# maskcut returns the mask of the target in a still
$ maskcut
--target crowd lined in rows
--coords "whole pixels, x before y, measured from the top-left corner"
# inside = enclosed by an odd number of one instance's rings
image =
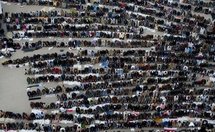
[[[110,8],[101,6],[93,5],[88,5],[84,11],[69,12],[65,11],[49,11],[51,12],[42,11],[27,13],[19,13],[5,14],[6,17],[7,29],[13,31],[14,35],[13,36],[14,38],[35,37],[41,38],[42,37],[62,37],[85,38],[92,38],[96,37],[101,38],[108,38],[131,39],[141,39],[144,32],[144,28],[148,28],[169,34],[174,35],[186,36],[186,37],[203,35],[204,37],[206,34],[210,35],[214,33],[214,23],[211,19],[206,19],[202,16],[191,12],[188,10],[190,9],[176,10],[169,8],[168,9],[161,5],[153,4],[148,2],[147,4],[148,8],[144,8],[140,6],[129,8],[131,6],[128,5],[124,8],[117,7],[115,8]]]
[[[30,51],[38,50],[45,47],[62,48],[71,49],[67,52],[36,54],[32,56],[27,56],[17,59],[9,59],[3,62],[2,65],[16,68],[25,67],[25,75],[28,76],[26,80],[28,85],[27,92],[32,110],[32,114],[18,114],[11,112],[5,112],[1,111],[0,118],[7,118],[14,119],[14,122],[0,125],[0,129],[8,129],[15,130],[20,129],[52,131],[98,131],[114,129],[128,129],[133,128],[137,129],[148,128],[156,129],[166,127],[188,128],[190,127],[194,128],[201,127],[200,132],[207,131],[204,129],[214,129],[215,111],[215,92],[214,88],[215,78],[215,41],[214,2],[200,2],[187,0],[187,3],[171,3],[165,0],[154,1],[154,0],[133,0],[105,1],[101,0],[95,3],[83,0],[75,1],[68,3],[60,3],[41,1],[38,4],[30,0],[21,2],[22,4],[27,2],[27,5],[35,4],[68,8],[73,7],[72,10],[63,9],[60,11],[35,11],[18,13],[4,12],[4,20],[7,30],[13,32],[13,38],[9,39],[4,37],[1,41],[1,49],[10,48],[17,50]],[[42,40],[48,37],[55,38],[60,37],[66,40]],[[28,41],[24,42],[16,40],[39,38],[39,41]],[[46,98],[52,96],[55,100],[47,102],[39,99]],[[46,87],[47,83],[53,83],[54,87]]]

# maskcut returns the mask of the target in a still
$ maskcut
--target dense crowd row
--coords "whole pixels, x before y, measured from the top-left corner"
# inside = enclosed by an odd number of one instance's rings
[[[5,38],[1,40],[1,48],[12,48],[17,50],[30,51],[36,50],[45,47],[52,47],[69,48],[71,51],[64,53],[56,53],[36,54],[32,56],[27,56],[17,59],[8,59],[1,64],[4,66],[14,66],[18,68],[24,66],[28,84],[27,91],[27,95],[31,101],[30,105],[32,109],[32,114],[18,114],[10,112],[1,112],[0,117],[14,119],[14,123],[8,123],[0,126],[0,129],[8,129],[15,130],[20,129],[52,131],[97,131],[115,129],[126,129],[133,128],[137,129],[148,128],[156,129],[166,127],[188,128],[189,127],[202,127],[199,131],[203,132],[207,129],[213,129],[215,117],[215,92],[214,88],[215,76],[214,68],[215,64],[215,30],[213,2],[209,3],[205,2],[189,1],[185,4],[179,3],[169,3],[164,0],[155,1],[153,0],[102,1],[95,3],[82,0],[83,1],[74,1],[66,4],[65,8],[73,7],[71,11],[64,9],[57,11],[36,11],[17,13],[4,12],[4,20],[7,30],[13,32],[13,39],[9,39]],[[63,3],[42,2],[36,3],[31,0],[22,2],[22,3],[55,6],[62,7]],[[16,42],[21,38],[41,38],[41,40],[32,42],[28,41],[24,43]],[[43,97],[53,96],[57,99],[48,103],[45,101],[37,100]],[[50,40],[42,40],[48,37],[72,38],[72,40]],[[44,85],[51,82],[56,85],[52,87],[47,87]],[[38,121],[51,121],[46,124]],[[93,47],[102,47],[102,49],[96,49]],[[34,113],[33,110],[40,111]]]
[[[127,8],[116,8],[101,7],[97,6],[91,9],[89,4],[83,12],[77,12],[74,14],[69,13],[65,11],[58,12],[56,11],[47,12],[43,11],[32,13],[25,13],[5,14],[6,18],[7,26],[8,30],[14,31],[14,38],[33,37],[62,37],[85,38],[92,38],[96,37],[101,38],[109,38],[132,39],[141,39],[144,32],[144,28],[142,27],[153,29],[173,35],[179,35],[188,37],[208,34],[209,35],[213,34],[214,30],[214,24],[212,20],[206,19],[202,16],[194,14],[187,9],[180,11],[172,9],[168,10],[162,6],[156,6],[153,4],[147,3],[148,8],[143,8],[138,6],[136,10],[133,8]],[[39,23],[42,22],[41,26],[38,27],[37,23]],[[19,32],[13,30],[23,31]],[[179,19],[178,16],[182,16]]]

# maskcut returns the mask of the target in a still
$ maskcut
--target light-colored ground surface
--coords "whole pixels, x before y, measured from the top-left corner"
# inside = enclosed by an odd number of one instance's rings
[[[0,108],[1,110],[5,110],[17,112],[21,112],[26,111],[26,112],[30,111],[30,108],[26,93],[26,89],[24,84],[26,83],[26,77],[23,75],[24,69],[22,68],[14,70],[9,68],[3,68],[1,65],[0,67],[0,105],[1,103]]]

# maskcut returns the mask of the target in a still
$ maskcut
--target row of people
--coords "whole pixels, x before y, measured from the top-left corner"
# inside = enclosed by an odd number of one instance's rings
[[[30,130],[43,131],[47,132],[50,131],[59,131],[63,132],[68,131],[95,131],[113,129],[126,129],[131,128],[142,129],[146,127],[152,128],[160,128],[161,126],[170,127],[176,127],[188,128],[190,123],[193,121],[186,121],[169,120],[159,123],[155,121],[151,120],[133,121],[129,121],[129,119],[136,118],[136,116],[134,113],[129,114],[125,117],[119,113],[114,113],[111,115],[104,115],[99,117],[102,118],[108,118],[108,120],[99,123],[95,123],[95,124],[91,126],[87,126],[87,125],[90,120],[90,118],[85,118],[77,117],[77,122],[81,122],[82,124],[80,125],[76,124],[69,126],[71,127],[66,127],[62,125],[53,124],[51,125],[45,124],[41,125],[41,124],[35,122],[35,123],[31,122],[27,123],[23,121],[10,123],[1,123],[1,126],[0,126],[2,130]],[[64,114],[60,114],[57,118],[55,114],[47,114],[45,118],[43,119],[48,119],[53,121],[53,122],[57,119],[65,119],[70,120],[74,117],[72,115]],[[211,129],[214,127],[204,119],[202,122],[194,122],[195,125],[204,127],[201,129],[207,129],[205,128]],[[30,115],[24,114],[24,117],[19,119],[24,119],[25,121],[28,117],[28,120],[34,121],[36,119],[34,114],[32,112]],[[114,118],[116,118],[114,119],[120,118],[122,119],[127,117],[128,121],[122,121],[124,120],[118,121],[109,119]],[[8,114],[9,113],[1,111],[1,113]]]
[[[167,30],[170,34],[174,33],[175,34],[184,34],[184,33],[190,36],[191,34],[185,30],[185,26],[186,28],[190,28],[191,31],[195,33],[196,32],[200,34],[204,34],[204,32],[214,33],[213,29],[214,25],[211,21],[207,20],[203,17],[194,15],[192,13],[186,12],[185,14],[191,17],[196,20],[198,25],[195,24],[197,23],[190,19],[184,19],[182,23],[181,21],[181,25],[172,23],[170,24],[169,24],[165,22],[161,22],[162,27],[158,27],[163,31]],[[155,28],[155,18],[151,17],[157,15],[153,13],[155,11],[150,11],[150,9],[144,10],[143,10],[139,7],[138,11],[142,13],[145,13],[151,16],[146,16],[146,17],[136,14],[131,14],[127,13],[128,18],[134,18],[135,20],[129,20],[132,24],[132,22],[135,23],[130,26],[135,26],[137,21],[136,22],[136,19],[141,20],[145,20],[145,22],[143,24],[144,26],[152,28]],[[170,22],[171,21],[176,18],[167,16],[166,20],[167,18]],[[32,34],[26,32],[24,36],[30,36],[30,38]],[[165,14],[166,12],[168,16],[169,11],[165,11]],[[63,33],[68,35],[65,31],[61,33]],[[17,34],[18,36],[14,35],[17,37],[21,37]],[[113,20],[114,22],[114,19],[113,18],[110,22]],[[121,25],[126,25],[125,23]],[[56,33],[52,35],[57,35]],[[16,22],[19,23],[19,20]],[[175,29],[176,26],[177,32]],[[124,9],[125,11],[126,10],[128,9]],[[120,10],[124,11],[121,9]],[[121,14],[124,12],[120,13]],[[180,32],[177,31],[179,30]],[[158,9],[160,9],[159,7]],[[109,12],[108,10],[107,12]],[[187,25],[188,23],[188,27]],[[90,36],[89,34],[88,36]],[[38,35],[37,37],[39,37]],[[51,19],[50,20],[51,22]],[[197,26],[194,26],[195,25]],[[191,28],[192,27],[194,28]],[[162,29],[163,28],[165,29]]]

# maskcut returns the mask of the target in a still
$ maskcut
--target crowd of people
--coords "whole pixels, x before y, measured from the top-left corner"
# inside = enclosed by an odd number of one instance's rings
[[[144,27],[157,30],[169,34],[173,35],[175,34],[189,37],[197,35],[213,34],[214,30],[214,22],[192,12],[191,6],[186,7],[181,5],[182,10],[178,10],[173,8],[166,8],[166,6],[172,7],[172,5],[164,5],[158,3],[144,2],[143,6],[147,6],[147,8],[142,7],[137,5],[123,5],[126,7],[120,8],[120,2],[116,2],[119,7],[111,8],[106,7],[93,4],[86,5],[83,7],[77,7],[72,11],[41,11],[26,13],[5,13],[5,21],[7,24],[7,31],[14,31],[13,38],[36,37],[62,37],[85,38],[92,38],[96,37],[101,38],[109,38],[132,39],[141,39],[144,32]],[[207,11],[210,13],[213,11]]]
[[[190,8],[186,8],[186,5],[181,11],[174,9],[170,8],[166,8],[161,4],[147,2],[143,5],[148,7],[146,8],[135,5],[127,5],[123,8],[110,8],[102,6],[94,5],[86,5],[85,10],[81,11],[77,11],[77,9],[72,12],[64,11],[41,11],[26,13],[17,13],[5,14],[5,21],[7,24],[7,28],[9,31],[13,30],[13,38],[22,38],[29,37],[27,38],[55,37],[61,37],[84,38],[116,38],[124,40],[125,39],[142,39],[144,31],[144,28],[148,28],[169,34],[174,35],[179,35],[184,37],[188,37],[195,36],[195,37],[204,36],[207,34],[210,36],[214,31],[214,22],[192,12]]]
[[[184,0],[184,3],[178,2],[168,2],[168,0],[108,0],[90,1],[80,0],[67,2],[51,1],[13,0],[22,4],[53,6],[63,9],[59,11],[34,11],[17,13],[11,12],[4,12],[3,18],[7,31],[13,34],[12,38],[1,38],[0,49],[10,48],[15,50],[32,51],[47,47],[60,48],[70,48],[69,52],[36,54],[16,59],[9,59],[3,62],[2,66],[25,67],[26,80],[28,85],[27,92],[32,110],[31,114],[24,114],[0,111],[0,118],[12,119],[12,121],[0,124],[0,129],[7,130],[25,130],[66,132],[75,131],[101,131],[133,128],[140,130],[147,128],[154,130],[166,127],[171,128],[185,129],[189,128],[193,131],[204,132],[208,130],[214,131],[215,109],[215,70],[215,2],[209,2]],[[39,100],[53,95],[57,99],[49,102]],[[69,39],[65,41],[58,40],[42,40],[48,37],[54,38],[58,37]],[[36,38],[42,39],[34,42],[28,41],[24,42],[16,40]],[[44,86],[48,83],[57,84],[52,87]]]

